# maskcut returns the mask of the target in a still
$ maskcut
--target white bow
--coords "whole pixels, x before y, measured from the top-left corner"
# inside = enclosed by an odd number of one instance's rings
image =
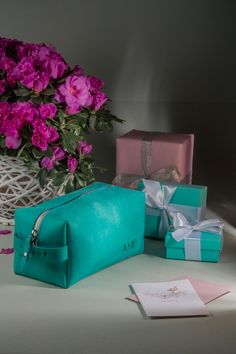
[[[170,224],[170,215],[173,210],[169,205],[172,197],[176,190],[176,186],[172,185],[161,185],[160,182],[144,179],[143,178],[144,187],[145,187],[144,191],[146,196],[146,204],[152,208],[157,208],[161,210],[161,218],[158,231],[159,235],[164,237],[167,230]]]
[[[173,226],[175,230],[172,233],[172,237],[178,242],[189,237],[194,231],[207,232],[218,233],[222,233],[222,231],[224,224],[218,219],[210,219],[202,221],[193,225],[189,223],[185,216],[180,213],[175,213],[173,216]]]

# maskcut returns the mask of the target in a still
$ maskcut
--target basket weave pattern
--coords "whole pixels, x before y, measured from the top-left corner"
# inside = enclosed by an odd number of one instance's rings
[[[36,177],[37,172],[28,169],[23,160],[7,156],[0,156],[0,223],[14,225],[14,210],[18,207],[26,207],[33,206],[54,197],[56,193],[51,181],[43,188],[40,187],[38,180]]]

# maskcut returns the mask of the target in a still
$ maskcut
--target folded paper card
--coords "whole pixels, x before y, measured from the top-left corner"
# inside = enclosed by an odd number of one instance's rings
[[[14,247],[15,251],[14,264],[15,273],[47,282],[66,288],[74,284],[83,278],[117,262],[143,252],[144,242],[144,226],[145,202],[143,193],[103,183],[96,182],[84,188],[63,196],[43,203],[34,207],[17,209],[15,215],[15,224]]]
[[[172,221],[172,215],[177,212],[180,212],[196,221],[201,220],[205,215],[207,192],[207,187],[203,186],[176,184],[161,183],[161,182],[143,179],[138,185],[137,189],[145,192],[146,200],[145,236],[156,238],[164,239],[167,231]]]
[[[128,184],[132,183],[139,177],[158,180],[164,176],[164,179],[173,179],[179,182],[191,183],[194,140],[194,134],[178,134],[162,132],[150,132],[135,130],[133,130],[116,139],[116,173],[118,178],[115,180],[124,185],[128,180]]]
[[[229,286],[225,286],[220,284],[217,284],[203,280],[196,279],[189,276],[187,276],[183,275],[178,277],[172,280],[182,280],[187,279],[189,280],[201,299],[206,304],[224,295],[225,295],[231,291],[231,289]],[[139,302],[138,297],[137,299],[136,295],[132,294],[126,298],[135,302]]]
[[[223,238],[222,234],[223,224],[219,219],[212,219],[206,220],[196,223],[187,220],[185,216],[180,213],[176,213],[173,217],[173,225],[167,233],[165,240],[166,256],[167,258],[183,260],[205,261],[212,262],[218,262],[219,260],[223,245]]]
[[[186,316],[204,316],[209,314],[208,310],[203,302],[200,298],[189,280],[185,279],[186,280],[176,280],[167,282],[153,283],[136,283],[131,285],[135,293],[147,316],[152,317],[170,317],[179,316],[177,317]]]

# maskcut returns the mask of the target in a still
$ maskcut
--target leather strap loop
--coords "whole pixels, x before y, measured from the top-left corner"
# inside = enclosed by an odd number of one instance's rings
[[[28,256],[31,257],[37,256],[35,257],[42,257],[48,260],[52,260],[57,262],[64,261],[68,259],[68,245],[67,245],[60,247],[49,247],[33,246],[32,244],[29,250],[29,254],[27,254],[26,249],[26,241],[19,239],[15,234],[14,243],[14,248],[15,252],[19,253],[26,257]]]

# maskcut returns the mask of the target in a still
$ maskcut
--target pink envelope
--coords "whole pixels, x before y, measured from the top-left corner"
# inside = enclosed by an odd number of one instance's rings
[[[184,183],[191,183],[192,167],[193,156],[194,138],[194,134],[179,134],[163,132],[150,132],[135,130],[133,130],[116,139],[116,175],[128,175],[145,176],[144,166],[145,164],[149,177],[158,170],[167,168],[171,166],[176,167],[180,175],[180,181],[184,181]]]
[[[181,276],[173,279],[174,280],[182,280],[187,279],[189,280],[201,299],[206,304],[224,295],[225,295],[231,291],[231,287],[224,286],[206,281],[201,280],[193,278],[189,276]],[[133,294],[125,298],[127,299],[138,303],[139,302],[136,296],[136,295],[133,295]]]

